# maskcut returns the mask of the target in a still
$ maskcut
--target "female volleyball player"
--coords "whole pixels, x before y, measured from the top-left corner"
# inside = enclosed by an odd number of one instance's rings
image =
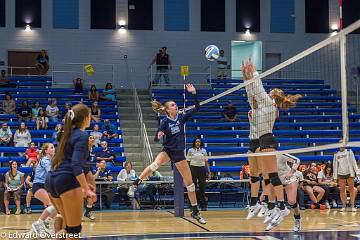
[[[52,232],[49,227],[49,218],[54,218],[57,214],[55,207],[51,203],[48,192],[45,189],[44,185],[46,177],[51,168],[51,162],[55,154],[55,149],[53,143],[44,143],[41,150],[40,155],[40,159],[37,166],[34,178],[32,190],[34,197],[41,201],[47,208],[43,211],[38,220],[32,224],[32,229],[35,233],[39,234],[44,233],[51,234]]]
[[[82,228],[81,223],[83,212],[83,201],[84,195],[91,198],[96,202],[96,196],[93,185],[87,183],[85,176],[83,172],[83,167],[88,157],[88,136],[84,129],[89,127],[91,119],[90,110],[86,105],[80,103],[72,107],[65,116],[64,132],[62,136],[54,159],[52,162],[52,170],[47,176],[45,184],[47,190],[50,194],[51,201],[63,217],[66,233],[80,234]]]
[[[88,142],[89,154],[84,171],[85,176],[88,183],[92,185],[95,190],[96,186],[95,179],[93,174],[92,173],[91,169],[96,165],[94,151],[93,153],[93,148],[95,144],[95,137],[93,136],[89,136],[88,138]],[[86,203],[84,216],[90,219],[91,220],[95,220],[95,218],[94,213],[92,209],[93,207],[93,203],[92,198],[87,197],[89,198],[86,198]]]
[[[271,152],[276,151],[278,144],[272,132],[275,121],[279,114],[278,109],[288,109],[295,106],[297,101],[302,95],[289,95],[285,96],[284,92],[280,89],[273,89],[267,94],[260,79],[246,86],[246,90],[251,110],[249,114],[250,130],[250,152]],[[265,184],[265,189],[270,187],[270,182],[274,189],[275,195],[269,194],[269,200],[268,211],[264,223],[268,223],[276,218],[279,224],[282,220],[286,213],[284,201],[284,196],[283,187],[277,171],[277,162],[275,154],[266,156],[252,157],[249,158],[250,169],[255,168],[251,174],[251,202],[247,219],[250,219],[258,213],[261,209],[261,205],[257,200],[260,185],[259,180],[259,175],[261,171]],[[249,80],[258,74],[254,65],[250,58],[242,67],[243,77],[244,81]],[[275,196],[278,201],[280,206],[280,213],[275,209]]]
[[[129,189],[128,195],[133,197],[136,188],[140,183],[146,179],[163,164],[170,160],[175,163],[176,166],[183,178],[184,183],[188,191],[188,196],[190,200],[192,208],[191,216],[201,224],[205,224],[206,222],[201,216],[198,209],[195,191],[195,186],[192,180],[191,172],[184,153],[185,145],[184,126],[187,120],[189,120],[192,115],[199,110],[200,106],[199,101],[197,100],[195,87],[191,84],[186,84],[187,92],[191,92],[195,101],[195,108],[186,113],[180,114],[178,112],[178,107],[174,101],[168,101],[162,106],[159,102],[153,101],[152,104],[154,111],[160,113],[166,113],[167,117],[161,121],[155,140],[157,142],[165,136],[163,144],[163,150],[158,154],[153,163],[146,167],[139,177]]]

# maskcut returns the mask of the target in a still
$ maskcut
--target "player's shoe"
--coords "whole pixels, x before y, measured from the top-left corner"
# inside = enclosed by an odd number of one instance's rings
[[[265,214],[264,224],[266,224],[270,223],[273,219],[279,215],[280,215],[280,212],[278,212],[277,208],[275,208],[271,210],[268,210],[266,216]]]
[[[295,224],[293,230],[295,232],[299,232],[301,229],[301,219],[295,219]]]
[[[261,218],[265,216],[268,210],[268,209],[266,204],[260,204],[262,205],[261,209],[258,214],[257,217]]]
[[[197,212],[193,212],[191,213],[191,217],[198,221],[200,224],[206,224],[206,222],[204,218],[203,219],[199,211]]]
[[[246,216],[246,220],[249,220],[259,213],[260,209],[261,211],[262,205],[258,203],[255,205],[250,207],[248,213],[247,218]]]

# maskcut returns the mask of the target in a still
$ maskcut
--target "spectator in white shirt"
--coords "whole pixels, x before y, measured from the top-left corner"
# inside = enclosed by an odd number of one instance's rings
[[[218,79],[226,79],[227,77],[228,60],[227,59],[224,55],[224,50],[220,50],[220,55],[217,60],[218,65],[217,67],[218,71],[217,76]]]
[[[346,212],[346,204],[347,200],[346,193],[346,185],[348,185],[350,196],[351,211],[356,213],[355,203],[356,193],[354,187],[354,177],[359,174],[358,168],[354,154],[351,149],[345,149],[345,147],[340,147],[340,150],[334,154],[333,162],[334,180],[337,180],[340,188],[340,196],[342,204],[341,212]]]
[[[135,171],[132,166],[132,164],[130,161],[126,161],[124,165],[124,169],[122,169],[119,173],[117,177],[117,181],[127,181],[136,180],[137,176]],[[128,200],[129,199],[127,195],[128,190],[130,185],[126,184],[119,184],[118,189],[119,193],[123,198],[124,196],[124,200]]]
[[[1,128],[0,131],[0,146],[9,146],[11,141],[12,135],[13,135],[10,129],[10,128],[7,123],[3,123]]]
[[[15,147],[28,147],[29,143],[33,140],[31,140],[31,135],[24,122],[21,122],[18,129],[16,131],[14,135],[14,141]]]
[[[95,124],[93,128],[93,131],[90,132],[90,136],[93,136],[95,139],[94,146],[97,147],[98,147],[101,141],[102,135],[102,134],[99,130],[99,125],[97,124]]]
[[[49,120],[53,122],[57,122],[58,121],[59,113],[59,108],[57,107],[57,103],[55,99],[53,99],[50,104],[46,108],[46,115],[48,116]]]

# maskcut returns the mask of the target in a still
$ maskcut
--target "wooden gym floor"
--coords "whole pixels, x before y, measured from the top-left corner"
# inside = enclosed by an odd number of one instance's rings
[[[298,240],[309,239],[313,240],[318,239],[360,239],[360,211],[357,213],[342,213],[337,210],[308,210],[302,211],[302,232],[297,234],[293,234],[292,230],[294,219],[290,214],[279,227],[270,232],[264,232],[264,227],[263,220],[258,218],[248,221],[244,220],[247,212],[244,210],[221,209],[219,210],[212,210],[202,213],[207,221],[207,225],[200,225],[189,216],[189,212],[187,210],[184,218],[176,218],[171,211],[132,211],[110,212],[96,212],[96,220],[92,222],[86,219],[83,225],[83,235],[88,239],[221,239],[266,239],[270,240],[283,239],[294,239]],[[24,214],[22,215],[0,215],[0,239],[7,239],[8,234],[16,232],[21,233],[25,233],[31,228],[31,224],[40,214],[34,214],[28,215]]]

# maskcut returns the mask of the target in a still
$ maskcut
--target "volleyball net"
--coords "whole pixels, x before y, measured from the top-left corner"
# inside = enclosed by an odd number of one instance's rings
[[[304,156],[308,156],[306,160],[316,159],[330,160],[330,156],[341,146],[351,147],[354,152],[360,150],[360,116],[358,112],[360,63],[360,37],[352,32],[360,28],[360,19],[338,33],[329,34],[328,38],[312,46],[298,54],[246,81],[217,79],[211,81],[211,90],[198,89],[198,97],[201,102],[201,111],[193,117],[194,121],[186,125],[187,144],[190,148],[195,137],[201,137],[210,155],[209,159],[217,160],[233,158],[241,159],[249,156],[248,149],[250,129],[252,125],[260,134],[270,128],[277,139],[279,148],[275,154],[287,153]],[[174,99],[181,107],[184,100],[180,96],[177,100],[175,92],[168,91],[167,99]],[[194,103],[190,94],[185,94],[186,110],[192,109]],[[274,95],[274,88],[276,92],[282,91],[283,102],[279,103]],[[275,153],[253,153],[252,155],[272,155]],[[289,102],[293,97],[298,98],[292,106]],[[274,106],[284,105],[278,110]],[[316,158],[310,156],[329,156]]]

